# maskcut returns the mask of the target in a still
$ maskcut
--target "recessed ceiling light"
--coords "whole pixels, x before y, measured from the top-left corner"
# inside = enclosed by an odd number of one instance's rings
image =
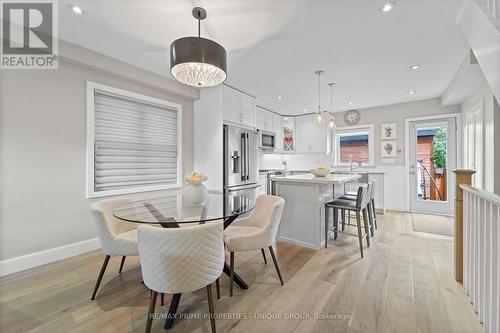
[[[73,12],[79,15],[82,15],[83,13],[83,12],[82,8],[81,8],[77,6],[72,6],[71,8]]]
[[[420,65],[416,64],[418,65],[414,65],[410,67],[411,70],[415,70],[420,68]]]
[[[393,2],[390,2],[386,3],[379,9],[383,12],[388,12],[392,10],[396,4]]]
[[[350,101],[349,100],[348,105],[352,105],[354,103]]]
[[[279,99],[277,100],[282,100],[283,97],[281,96],[276,97]]]
[[[412,90],[410,91],[409,92],[410,96],[411,95],[415,94],[415,92],[416,91]]]
[[[284,117],[284,120],[287,121],[289,119],[286,117]]]
[[[303,112],[307,112],[307,108],[306,110],[304,107]]]

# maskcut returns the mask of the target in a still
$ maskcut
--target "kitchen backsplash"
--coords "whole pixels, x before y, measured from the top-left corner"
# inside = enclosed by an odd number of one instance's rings
[[[259,165],[259,169],[279,169],[283,168],[282,161],[287,160],[288,170],[309,170],[315,168],[319,164],[332,165],[333,156],[324,154],[272,154],[260,152]]]

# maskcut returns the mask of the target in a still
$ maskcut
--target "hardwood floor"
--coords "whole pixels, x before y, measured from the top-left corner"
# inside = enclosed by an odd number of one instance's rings
[[[282,287],[271,261],[265,265],[261,252],[237,253],[235,257],[236,270],[249,285],[249,290],[242,290],[235,286],[233,298],[229,297],[228,278],[224,274],[221,279],[221,300],[215,299],[215,311],[219,316],[216,321],[218,332],[438,332],[481,332],[482,328],[467,299],[463,288],[453,280],[453,243],[449,238],[413,232],[409,214],[389,212],[384,216],[379,214],[378,229],[370,248],[365,250],[364,260],[360,258],[357,238],[340,234],[336,241],[330,241],[328,249],[317,251],[278,242],[278,258],[285,283]],[[95,301],[89,300],[104,256],[99,250],[84,255],[0,279],[0,332],[144,332],[150,294],[142,282],[138,257],[127,257],[123,272],[118,275],[120,256],[111,259]],[[193,293],[183,295],[179,307],[180,314],[197,316],[201,319],[178,319],[170,332],[210,332],[206,289]],[[166,295],[165,306],[156,305],[158,318],[167,311],[170,297]],[[153,321],[152,332],[163,332],[163,318]],[[315,315],[326,316],[315,320]]]

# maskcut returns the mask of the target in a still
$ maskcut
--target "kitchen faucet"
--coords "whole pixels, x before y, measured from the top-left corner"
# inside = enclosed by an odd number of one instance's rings
[[[350,165],[350,172],[353,172],[354,171],[354,167],[353,162],[352,155],[349,155],[349,159],[348,161]]]

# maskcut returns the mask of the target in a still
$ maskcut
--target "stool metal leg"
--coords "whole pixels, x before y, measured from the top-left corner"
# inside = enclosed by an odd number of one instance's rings
[[[367,235],[366,239],[367,245],[368,248],[370,245],[370,229],[368,223],[367,213],[367,209],[366,206],[363,210],[362,208],[363,220],[364,226],[366,235]]]
[[[375,227],[375,229],[378,229],[377,224],[377,220],[376,213],[375,202],[373,198],[371,201],[371,204],[373,212],[373,216]]]
[[[328,211],[329,209],[326,205],[325,208],[325,248],[327,248],[328,240],[329,223],[328,222]]]
[[[361,256],[363,259],[363,249],[362,238],[361,223],[360,216],[360,212],[358,209],[356,212],[356,216],[358,235],[359,244],[360,248]]]
[[[337,238],[338,222],[338,209],[336,208],[333,209],[334,212],[333,217],[334,235],[334,240],[338,239]]]
[[[341,210],[342,226],[342,231],[346,230],[345,229],[345,219],[346,215],[345,213],[345,209],[343,209]]]
[[[372,238],[374,235],[374,222],[371,208],[371,204],[369,202],[366,209],[368,213],[368,217],[369,223],[370,231]]]

